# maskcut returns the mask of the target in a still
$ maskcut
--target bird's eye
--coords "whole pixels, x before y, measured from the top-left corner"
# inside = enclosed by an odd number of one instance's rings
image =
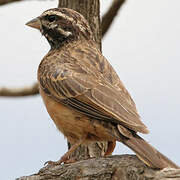
[[[48,21],[51,22],[55,21],[57,18],[58,17],[54,15],[50,15],[49,17],[48,15]]]

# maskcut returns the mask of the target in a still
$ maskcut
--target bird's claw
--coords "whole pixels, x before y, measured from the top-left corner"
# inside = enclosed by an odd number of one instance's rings
[[[58,161],[48,161],[44,163],[44,166],[49,165],[61,165],[62,161],[60,160]]]
[[[76,162],[77,161],[73,158],[70,159],[63,157],[59,160],[57,161],[48,161],[44,163],[44,166],[48,165],[52,165],[56,166],[57,165],[61,165],[62,163],[67,164]]]

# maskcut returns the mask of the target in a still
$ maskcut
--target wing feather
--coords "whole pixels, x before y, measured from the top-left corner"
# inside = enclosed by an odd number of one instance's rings
[[[46,92],[50,92],[49,96],[74,109],[91,117],[102,120],[107,121],[105,120],[111,121],[118,124],[124,125],[130,129],[134,130],[134,131],[138,132],[146,133],[146,127],[141,121],[137,112],[132,109],[131,105],[126,102],[119,90],[116,90],[111,84],[106,82],[102,77],[98,79],[90,75],[72,72],[70,69],[62,79],[61,76],[62,69],[56,79],[49,74],[49,76],[46,76],[46,80],[40,80],[40,84],[42,88]],[[45,81],[47,83],[41,83]]]
[[[50,54],[43,59],[49,63],[42,61],[39,68],[39,82],[42,89],[47,95],[60,102],[63,103],[72,108],[91,117],[102,120],[107,120],[117,124],[123,125],[128,128],[136,132],[148,133],[146,126],[142,123],[136,109],[135,103],[133,101],[131,97],[116,73],[112,67],[108,62],[102,55],[96,46],[92,46],[88,44],[82,45],[81,43],[80,47],[77,45],[71,49],[66,49],[66,54],[57,54],[57,56],[50,52]],[[56,62],[56,65],[53,63]]]

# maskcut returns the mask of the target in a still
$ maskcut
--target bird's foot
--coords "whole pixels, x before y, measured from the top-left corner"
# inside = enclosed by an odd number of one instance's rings
[[[70,159],[67,157],[62,156],[60,160],[56,161],[48,161],[44,163],[44,166],[49,165],[54,165],[55,166],[63,164],[61,163],[67,164],[76,162],[76,160],[72,158]]]
[[[61,159],[55,162],[53,161],[49,161],[45,162],[44,166],[45,165],[61,165],[61,163],[62,163],[66,164],[75,162],[76,160],[72,158],[69,158],[72,152],[73,153],[77,148],[78,147],[85,141],[86,137],[85,135],[82,139],[81,139],[76,143],[72,146],[71,147],[61,158]]]

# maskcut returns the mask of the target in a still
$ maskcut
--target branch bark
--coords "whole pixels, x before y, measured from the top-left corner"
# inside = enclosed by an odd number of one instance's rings
[[[180,169],[173,169],[167,168],[163,170],[158,170],[152,169],[148,167],[144,164],[134,155],[117,155],[119,156],[114,156],[103,158],[97,158],[86,160],[80,161],[75,163],[58,166],[48,166],[43,168],[36,174],[30,176],[22,177],[15,180],[77,180],[75,179],[82,180],[138,180],[180,180]]]

